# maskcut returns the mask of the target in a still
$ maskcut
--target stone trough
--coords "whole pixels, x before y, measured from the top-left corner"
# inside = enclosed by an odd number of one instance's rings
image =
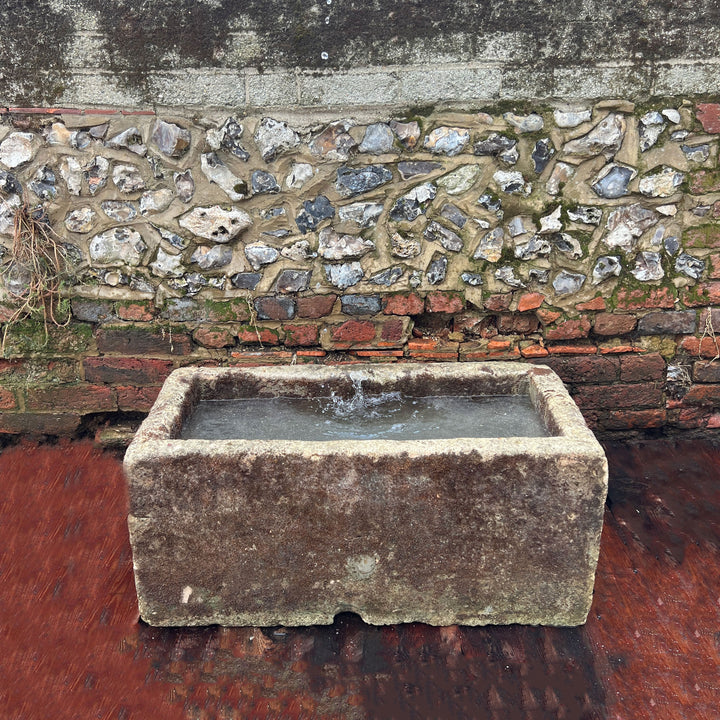
[[[332,623],[337,613],[352,611],[373,625],[419,621],[435,625],[536,624],[577,626],[585,621],[591,602],[607,486],[607,466],[604,454],[558,377],[548,367],[498,362],[375,366],[303,366],[176,370],[167,380],[155,404],[126,453],[125,466],[130,502],[129,525],[140,614],[150,625],[304,625]],[[278,437],[218,439],[187,439],[183,428],[201,402],[240,399],[287,403],[299,401],[354,404],[359,389],[366,399],[388,395],[402,403],[447,396],[452,398],[525,397],[544,431],[533,436],[477,437],[469,419],[458,437],[435,438],[432,422],[423,440],[410,435],[365,438],[293,439],[282,421],[277,423]],[[369,404],[360,408],[359,424],[371,413]]]

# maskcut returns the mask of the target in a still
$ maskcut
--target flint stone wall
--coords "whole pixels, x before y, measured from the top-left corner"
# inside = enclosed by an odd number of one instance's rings
[[[7,322],[26,288],[29,277],[12,252],[13,219],[24,201],[63,243],[69,271],[64,294],[71,310],[70,325],[45,333],[37,320],[7,324],[0,373],[0,431],[68,434],[117,412],[146,412],[173,367],[196,364],[522,359],[550,364],[567,383],[591,426],[600,431],[655,427],[712,429],[720,426],[720,364],[715,329],[720,327],[720,171],[718,167],[719,104],[689,98],[638,106],[627,100],[553,106],[541,103],[458,112],[379,111],[252,114],[221,112],[100,112],[92,110],[5,112],[0,130],[1,317]]]

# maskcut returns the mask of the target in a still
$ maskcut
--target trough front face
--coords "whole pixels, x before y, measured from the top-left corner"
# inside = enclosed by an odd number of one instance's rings
[[[130,498],[129,524],[140,613],[150,625],[304,625],[332,623],[337,612],[353,611],[372,625],[419,621],[435,625],[533,624],[576,625],[584,623],[591,603],[607,487],[607,466],[604,454],[558,377],[549,368],[515,363],[455,363],[451,364],[335,367],[309,366],[216,369],[186,368],[172,373],[127,452],[125,462]],[[303,398],[312,404],[330,396],[352,405],[359,390],[370,402],[360,407],[369,416],[375,397],[400,393],[403,402],[430,397],[527,396],[547,432],[540,436],[434,438],[432,428],[427,439],[388,438],[354,439],[183,439],[183,427],[203,400]]]

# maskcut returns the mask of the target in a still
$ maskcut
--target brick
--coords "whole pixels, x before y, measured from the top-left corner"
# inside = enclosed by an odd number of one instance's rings
[[[202,326],[195,329],[192,334],[194,342],[204,347],[218,349],[235,345],[235,338],[236,334],[229,328],[217,326]]]
[[[513,297],[512,293],[507,293],[503,294],[496,294],[488,296],[484,302],[484,308],[493,312],[503,312],[509,310]]]
[[[720,359],[713,362],[703,361],[696,361],[693,365],[692,377],[695,382],[706,383],[720,383]]]
[[[193,344],[189,334],[167,327],[126,325],[121,326],[103,326],[97,331],[96,338],[98,351],[102,353],[116,353],[124,355],[186,355],[191,353],[193,349]]]
[[[708,271],[708,279],[720,279],[720,253],[709,255],[707,258],[709,268]]]
[[[589,301],[581,303],[579,303],[575,306],[576,310],[583,312],[588,311],[598,311],[606,309],[606,303],[604,297],[599,296]]]
[[[346,343],[350,343],[367,342],[375,339],[376,329],[374,323],[367,321],[349,320],[342,324],[331,329],[331,338],[333,342]]]
[[[142,302],[137,302],[117,303],[116,308],[116,313],[119,318],[126,321],[147,322],[152,321],[156,315],[157,311],[152,301],[146,301]]]
[[[693,334],[696,330],[696,312],[692,310],[685,311],[657,311],[649,313],[638,320],[637,330],[640,335],[659,335],[666,334],[670,335],[683,334]]]
[[[715,223],[688,228],[682,235],[683,245],[686,249],[697,249],[720,248],[720,226]]]
[[[600,356],[560,357],[554,356],[547,359],[546,363],[555,371],[564,382],[573,383],[608,383],[616,381],[619,373],[619,359]]]
[[[341,311],[345,314],[354,316],[363,315],[374,315],[379,313],[382,308],[382,304],[380,296],[376,294],[368,295],[351,294],[341,296]]]
[[[541,293],[524,293],[519,299],[517,308],[519,312],[525,312],[539,308],[545,300],[545,296]]]
[[[682,429],[693,429],[706,427],[710,416],[707,410],[697,407],[692,408],[687,408],[680,411],[672,423],[675,426]]]
[[[291,319],[295,316],[297,307],[295,299],[290,297],[282,296],[268,296],[255,299],[254,303],[258,319],[263,320],[277,320],[282,321]]]
[[[383,344],[404,344],[407,340],[410,333],[410,321],[400,317],[394,317],[382,323],[380,337]]]
[[[620,430],[661,428],[667,423],[667,414],[666,410],[658,408],[659,409],[633,410],[616,410],[610,411],[604,416],[600,422],[601,428],[605,430]]]
[[[693,385],[683,397],[683,402],[685,405],[698,406],[705,406],[720,407],[720,384],[702,384],[702,385]]]
[[[720,132],[720,104],[714,103],[698,103],[697,107],[696,116],[702,125],[705,132],[715,134]]]
[[[74,360],[29,358],[6,360],[0,359],[0,384],[6,386],[31,383],[36,384],[69,383],[81,380],[78,365]]]
[[[232,322],[246,322],[250,320],[252,315],[249,300],[244,297],[234,297],[232,298],[214,299],[206,298],[202,307],[202,311],[203,319],[211,323]]]
[[[0,387],[0,410],[6,411],[7,410],[13,410],[17,408],[17,402],[14,393],[10,390],[6,388]]]
[[[713,359],[720,355],[720,337],[714,339],[710,337],[700,338],[692,336],[683,338],[680,345],[681,349],[694,356]]]
[[[114,385],[152,385],[161,384],[173,370],[173,362],[168,360],[141,358],[115,357],[89,357],[83,359],[83,364],[86,382],[95,384],[102,383]]]
[[[593,355],[597,353],[598,349],[596,345],[552,345],[547,347],[551,354],[560,355]]]
[[[105,385],[77,384],[71,385],[27,388],[25,392],[25,406],[28,410],[52,412],[60,409],[76,412],[81,414],[90,412],[111,411],[117,410],[117,400],[115,390]]]
[[[291,363],[296,356],[296,353],[286,350],[268,349],[247,351],[248,350],[237,351],[232,351],[230,355],[232,359],[231,365],[250,366],[278,365]]]
[[[689,307],[694,307],[714,305],[720,305],[720,282],[709,282],[686,288],[682,293],[681,299],[684,304]]]
[[[620,380],[624,382],[635,382],[657,380],[663,380],[665,376],[666,366],[664,358],[659,353],[651,353],[644,355],[626,355],[620,358]]]
[[[405,315],[409,316],[423,314],[425,307],[425,303],[423,299],[415,293],[399,294],[391,295],[383,299],[383,313],[389,315]]]
[[[129,386],[120,386],[116,388],[118,405],[118,409],[122,411],[133,412],[148,412],[151,408],[157,397],[162,386],[139,387]]]
[[[573,398],[581,408],[611,409],[620,408],[631,408],[638,409],[646,407],[658,407],[663,405],[663,395],[661,385],[654,383],[641,383],[643,384],[609,385],[579,385],[574,388]]]
[[[667,287],[655,287],[646,289],[637,289],[629,290],[623,287],[617,292],[616,309],[621,310],[656,309],[657,308],[674,308],[675,298],[671,289]]]
[[[551,324],[556,321],[562,316],[562,312],[546,309],[541,308],[536,311],[536,315],[541,322],[545,325]]]
[[[460,312],[464,309],[464,302],[461,294],[450,292],[430,292],[425,299],[425,311],[432,313],[450,313],[452,314]]]
[[[544,347],[536,344],[537,345],[531,345],[520,350],[521,355],[525,358],[538,358],[545,357],[549,355],[549,351]]]
[[[636,328],[637,320],[633,315],[627,315],[607,313],[600,313],[594,317],[593,332],[597,335],[607,337],[611,337],[621,336],[630,333]]]
[[[706,308],[701,311],[699,323],[698,327],[701,332],[708,326],[708,320],[710,325],[713,329],[717,328],[718,333],[720,333],[720,308]]]
[[[553,327],[546,327],[544,330],[544,336],[546,340],[567,340],[584,338],[588,337],[591,327],[591,323],[587,317],[567,320]]]
[[[284,344],[289,347],[301,347],[312,346],[318,344],[319,330],[317,326],[313,324],[287,324],[282,326],[282,331],[284,334]]]
[[[641,353],[645,352],[645,348],[640,347],[633,345],[625,345],[603,346],[600,347],[600,354],[605,355],[617,355],[629,353]]]
[[[86,322],[96,323],[109,321],[115,319],[113,303],[109,301],[98,300],[82,298],[74,298],[71,302],[72,314],[75,319]]]
[[[0,434],[33,434],[66,436],[73,435],[77,430],[81,421],[81,416],[74,413],[38,413],[24,412],[22,413],[0,413]]]
[[[516,360],[521,357],[519,348],[511,347],[510,341],[495,341],[483,342],[478,342],[462,343],[459,348],[459,360],[464,361],[509,360]]]
[[[708,419],[706,426],[709,429],[716,429],[720,428],[720,413],[713,413]]]
[[[720,171],[714,170],[699,170],[690,174],[688,179],[689,185],[689,190],[691,194],[698,195],[720,191]]]
[[[238,341],[242,344],[253,344],[278,345],[282,342],[281,333],[279,329],[265,327],[252,325],[248,325],[238,328],[237,335]]]
[[[439,360],[456,361],[458,357],[459,348],[461,344],[457,342],[444,340],[437,338],[423,338],[410,340],[407,344],[408,354],[412,359],[427,360]],[[466,342],[461,345],[467,345]]]
[[[536,332],[539,327],[539,321],[535,315],[523,314],[504,314],[497,317],[497,330],[502,334],[530,334]]]
[[[400,349],[393,349],[391,350],[356,350],[352,351],[355,356],[365,358],[386,358],[390,359],[392,358],[403,357],[404,351]]]
[[[325,295],[317,295],[308,297],[296,298],[297,308],[296,315],[298,318],[311,319],[317,319],[331,314],[337,298],[337,294],[329,294]]]

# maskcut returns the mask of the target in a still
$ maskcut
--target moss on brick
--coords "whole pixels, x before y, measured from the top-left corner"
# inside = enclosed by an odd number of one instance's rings
[[[9,325],[5,338],[4,353],[6,357],[17,356],[25,356],[72,355],[80,353],[88,349],[93,341],[92,327],[89,323],[74,322],[65,327],[46,326],[42,320],[26,319]]]

